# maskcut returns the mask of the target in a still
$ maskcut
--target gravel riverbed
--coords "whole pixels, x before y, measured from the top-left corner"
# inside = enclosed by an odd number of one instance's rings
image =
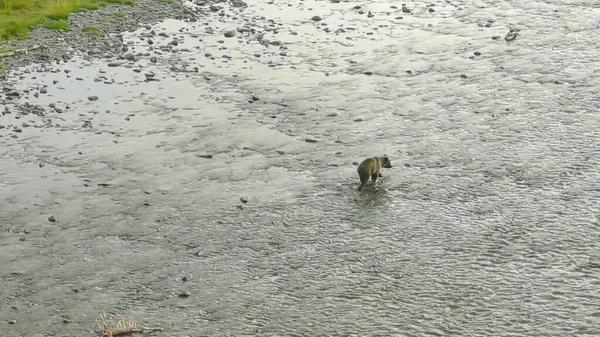
[[[597,36],[599,7],[591,0],[567,4],[558,0],[513,2],[452,0],[398,3],[394,1],[187,1],[170,3],[140,0],[136,7],[112,6],[71,16],[72,31],[58,32],[35,28],[29,40],[13,42],[9,47],[30,52],[5,60],[0,106],[0,296],[0,336],[93,336],[98,315],[133,317],[142,327],[163,328],[162,336],[592,336],[600,334],[600,310],[597,303],[600,259],[599,118]],[[385,170],[378,184],[358,193],[357,163],[367,157],[384,154],[391,157],[393,168]],[[104,37],[81,33],[89,25],[103,30]]]

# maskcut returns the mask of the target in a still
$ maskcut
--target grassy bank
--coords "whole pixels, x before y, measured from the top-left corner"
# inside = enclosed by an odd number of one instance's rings
[[[69,14],[85,9],[98,9],[110,3],[128,5],[135,5],[135,0],[0,0],[0,45],[10,39],[27,37],[31,27],[41,25],[50,29],[69,29],[68,23],[64,20],[68,18]]]

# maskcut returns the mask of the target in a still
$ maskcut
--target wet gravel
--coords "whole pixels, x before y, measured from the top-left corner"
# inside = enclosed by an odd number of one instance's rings
[[[597,51],[597,10],[592,0],[565,5],[560,1],[496,2],[434,1],[430,2],[266,1],[197,1],[181,3],[142,1],[134,8],[112,7],[73,16],[73,27],[97,26],[109,34],[104,37],[36,30],[32,40],[15,42],[18,48],[44,47],[5,62],[11,69],[4,75],[0,97],[0,298],[0,330],[11,336],[92,335],[95,319],[102,313],[133,316],[143,326],[166,328],[166,336],[393,336],[598,336],[599,228],[598,148]],[[356,164],[368,156],[387,154],[395,167],[384,171],[377,185],[358,192]],[[98,20],[113,15],[127,20]]]

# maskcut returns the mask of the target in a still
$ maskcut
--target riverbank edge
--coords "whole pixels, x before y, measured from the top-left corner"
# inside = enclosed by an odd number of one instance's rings
[[[30,66],[55,63],[68,60],[78,53],[86,58],[93,59],[111,58],[124,52],[125,46],[120,38],[121,33],[134,31],[146,25],[152,25],[168,19],[198,20],[200,14],[195,12],[180,1],[137,0],[137,6],[132,6],[109,4],[97,10],[84,10],[70,15],[67,20],[72,28],[68,30],[52,30],[39,26],[32,28],[28,38],[8,41],[2,47],[5,51],[0,61],[4,68],[0,78],[6,80],[11,71]],[[103,34],[90,34],[85,32],[85,27],[94,27],[100,30]]]

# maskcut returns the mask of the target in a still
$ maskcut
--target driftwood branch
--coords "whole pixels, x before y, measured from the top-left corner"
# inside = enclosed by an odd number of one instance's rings
[[[107,316],[104,312],[97,320],[97,324],[100,329],[98,332],[99,336],[104,337],[110,337],[131,336],[137,333],[147,332],[150,333],[158,331],[163,331],[163,328],[137,328],[136,323],[130,320],[119,319],[115,327]]]
[[[18,54],[27,54],[31,51],[36,50],[42,48],[42,46],[40,45],[36,45],[32,47],[27,49],[17,49],[0,53],[0,58],[12,57]]]

